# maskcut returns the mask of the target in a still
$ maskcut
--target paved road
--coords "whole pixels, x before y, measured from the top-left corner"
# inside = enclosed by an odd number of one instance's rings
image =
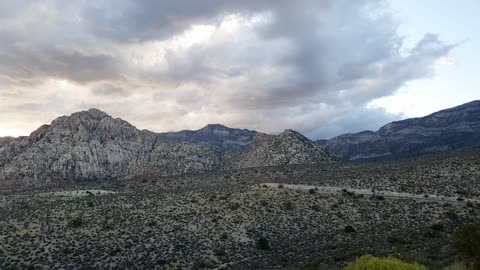
[[[413,199],[418,202],[455,203],[465,203],[469,202],[476,203],[480,203],[480,199],[472,198],[465,198],[459,199],[459,197],[452,197],[430,194],[415,194],[399,192],[385,191],[381,191],[377,190],[373,191],[369,189],[360,189],[341,187],[316,186],[308,185],[296,185],[276,183],[263,183],[258,186],[267,186],[273,188],[284,188],[296,190],[307,190],[315,189],[317,193],[323,194],[338,195],[342,195],[347,192],[352,193],[355,195],[372,196],[381,196],[385,198],[394,199]]]

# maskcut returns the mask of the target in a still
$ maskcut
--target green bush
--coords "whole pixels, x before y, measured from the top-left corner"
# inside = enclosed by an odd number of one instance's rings
[[[356,231],[354,227],[350,225],[347,225],[344,229],[345,232],[348,233],[352,233]]]
[[[392,258],[379,258],[368,256],[362,256],[352,263],[343,269],[346,270],[429,270],[424,266],[416,263],[412,264],[403,262],[398,259]]]
[[[480,224],[467,224],[458,228],[455,233],[454,246],[462,260],[472,267],[474,270],[480,269]]]
[[[268,240],[264,237],[260,237],[257,242],[257,247],[262,250],[268,250],[270,249],[270,245]]]

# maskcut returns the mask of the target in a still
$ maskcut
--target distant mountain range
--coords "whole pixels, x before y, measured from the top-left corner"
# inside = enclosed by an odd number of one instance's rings
[[[390,123],[382,127],[377,132],[369,131],[365,131],[357,133],[340,135],[329,140],[323,145],[334,155],[342,159],[349,160],[389,158],[401,158],[441,152],[472,146],[480,145],[480,101],[474,101],[456,107],[436,112],[425,117],[408,119]]]
[[[440,111],[424,117],[408,119],[390,123],[382,127],[377,131],[365,131],[340,135],[329,140],[320,140],[314,141],[325,147],[331,154],[339,159],[345,160],[390,159],[410,157],[441,152],[471,146],[480,145],[480,101],[474,101],[456,107]],[[199,130],[164,133],[160,135],[165,139],[177,142],[206,143],[220,151],[244,151],[251,145],[257,132],[252,130],[234,129],[219,125],[209,125]]]
[[[252,130],[231,128],[218,124],[209,124],[203,128],[195,131],[187,130],[176,132],[160,133],[159,137],[166,141],[177,142],[185,142],[197,144],[206,144],[221,152],[232,151],[242,151],[247,149],[251,144],[257,132]]]
[[[296,132],[286,131],[279,135],[267,135],[253,131],[232,129],[219,125],[210,125],[198,131],[183,131],[176,133],[156,133],[145,130],[139,130],[124,120],[116,119],[97,109],[92,109],[57,118],[49,125],[43,125],[29,136],[17,138],[0,138],[0,185],[13,186],[22,184],[33,185],[55,184],[64,182],[91,181],[102,179],[114,179],[156,177],[234,168],[257,167],[299,163],[330,162],[331,158],[323,148]],[[226,150],[244,150],[239,154],[231,154]]]

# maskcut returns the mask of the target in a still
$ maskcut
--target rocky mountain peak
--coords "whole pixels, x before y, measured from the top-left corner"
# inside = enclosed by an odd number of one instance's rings
[[[263,133],[257,133],[248,151],[227,156],[227,167],[240,168],[283,165],[288,164],[301,164],[327,162],[332,162],[332,157],[324,147],[310,140],[294,130],[286,130],[278,135],[271,135]]]
[[[223,125],[219,124],[207,124],[206,126],[201,129],[202,130],[225,130],[229,129],[229,128]]]
[[[294,139],[292,138],[298,139],[304,141],[309,141],[309,139],[307,138],[302,134],[294,130],[290,129],[287,129],[283,132],[278,135],[281,137],[288,137]]]

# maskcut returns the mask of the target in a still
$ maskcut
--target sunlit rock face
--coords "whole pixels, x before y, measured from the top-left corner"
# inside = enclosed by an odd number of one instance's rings
[[[421,118],[414,118],[390,123],[382,127],[376,132],[368,131],[352,134],[341,135],[330,140],[324,146],[337,157],[348,160],[352,160],[368,158],[389,157],[406,157],[439,152],[473,146],[480,145],[480,101],[474,101],[469,103],[449,109],[443,110]]]

